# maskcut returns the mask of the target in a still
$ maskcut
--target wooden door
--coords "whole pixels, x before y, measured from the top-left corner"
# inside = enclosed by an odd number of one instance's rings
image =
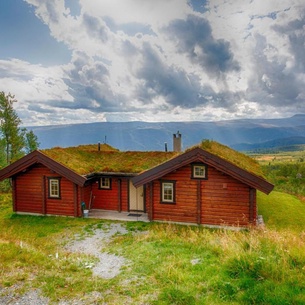
[[[130,180],[129,182],[129,210],[132,211],[139,211],[144,212],[144,190],[143,186],[137,187],[139,188],[134,187],[134,186]]]

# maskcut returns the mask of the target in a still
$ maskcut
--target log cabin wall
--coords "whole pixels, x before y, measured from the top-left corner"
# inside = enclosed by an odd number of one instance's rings
[[[14,205],[17,212],[21,212],[58,215],[75,216],[78,208],[75,200],[79,200],[79,188],[75,188],[74,183],[56,173],[55,173],[46,167],[40,164],[35,164],[24,172],[14,177],[14,195],[15,201]],[[48,178],[52,177],[60,178],[60,198],[49,198],[48,193]]]
[[[151,220],[161,220],[212,225],[232,225],[247,226],[256,219],[256,192],[252,188],[252,205],[250,205],[250,192],[251,188],[243,183],[213,168],[208,166],[207,171],[207,179],[191,179],[192,164],[190,164],[162,177],[162,180],[154,180],[152,184],[147,184],[146,195],[146,202],[148,214]],[[175,204],[166,204],[161,202],[161,181],[175,181]],[[153,197],[153,206],[149,206]]]
[[[80,199],[78,195],[78,186],[77,189],[73,182],[55,173],[51,173],[48,169],[44,177],[45,183],[45,210],[45,214],[50,215],[78,216],[79,203]],[[50,198],[48,194],[48,178],[52,178],[52,177],[56,178],[60,178],[60,198]]]
[[[252,213],[252,218],[256,218],[256,200],[254,196],[253,201],[253,205],[250,211],[250,192],[251,188],[243,183],[227,175],[222,173],[214,168],[210,167],[208,169],[208,180],[201,182],[202,205],[201,212],[201,224],[223,225],[246,226],[254,220],[249,218]]]
[[[152,210],[152,220],[161,220],[178,222],[197,223],[197,181],[191,178],[191,164],[180,168],[174,172],[163,176],[161,180],[155,180],[153,183],[153,207],[149,209]],[[161,181],[167,181],[175,181],[175,203],[161,203]]]
[[[80,198],[79,201],[80,203],[84,202],[86,205],[86,209],[89,209],[90,207],[90,200],[92,200],[92,185],[90,184],[88,185],[87,185],[82,188],[79,187],[79,194]],[[82,216],[81,205],[79,207],[79,216]]]
[[[35,165],[28,170],[14,177],[13,178],[14,184],[13,182],[14,188],[13,190],[14,194],[14,208],[16,212],[22,212],[43,214],[44,194],[44,181],[43,176],[47,173],[45,167],[39,165]]]
[[[99,186],[99,180],[92,183],[92,194],[94,198],[91,208],[96,209],[100,209],[118,211],[128,211],[128,184],[129,180],[125,178],[111,177],[111,185],[110,189],[101,189]]]

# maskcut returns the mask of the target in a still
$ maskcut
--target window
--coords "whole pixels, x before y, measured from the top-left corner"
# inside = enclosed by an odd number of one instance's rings
[[[48,178],[49,192],[49,198],[60,198],[60,178]]]
[[[164,203],[175,203],[175,182],[171,181],[162,181],[161,184],[161,202]]]
[[[202,164],[193,164],[192,167],[192,178],[203,179],[207,179],[207,169],[206,165]]]
[[[100,189],[111,189],[111,179],[108,177],[101,177],[100,180]]]

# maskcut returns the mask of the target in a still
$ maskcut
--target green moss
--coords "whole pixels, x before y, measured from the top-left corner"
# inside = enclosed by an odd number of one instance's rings
[[[138,173],[148,169],[168,160],[178,154],[173,152],[160,152],[152,151],[148,152],[132,151],[122,152],[103,143],[100,150],[98,150],[97,145],[84,145],[76,147],[63,148],[57,147],[51,149],[43,150],[42,152],[56,161],[82,175],[99,172],[110,172],[133,173]]]
[[[174,157],[179,155],[179,152],[148,151],[120,151],[106,144],[101,144],[99,151],[97,145],[83,145],[75,147],[64,148],[56,147],[51,149],[43,150],[42,152],[53,159],[78,173],[82,175],[99,172],[139,173],[149,169],[169,160]],[[264,177],[263,173],[258,162],[248,156],[238,152],[226,146],[214,141],[206,140],[186,151],[199,147],[223,159],[232,163],[237,166],[258,176]]]
[[[215,141],[209,140],[204,140],[196,147],[199,147],[206,151],[211,153],[249,172],[258,176],[265,178],[262,170],[258,162],[252,158],[244,154],[234,150],[227,146],[221,144]]]

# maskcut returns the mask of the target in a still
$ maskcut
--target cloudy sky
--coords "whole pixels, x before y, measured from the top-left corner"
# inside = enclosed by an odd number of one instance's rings
[[[16,109],[25,126],[104,121],[209,121],[242,118],[287,117],[305,111],[305,0],[88,0],[8,0],[0,3],[0,91],[11,92],[18,101]]]

